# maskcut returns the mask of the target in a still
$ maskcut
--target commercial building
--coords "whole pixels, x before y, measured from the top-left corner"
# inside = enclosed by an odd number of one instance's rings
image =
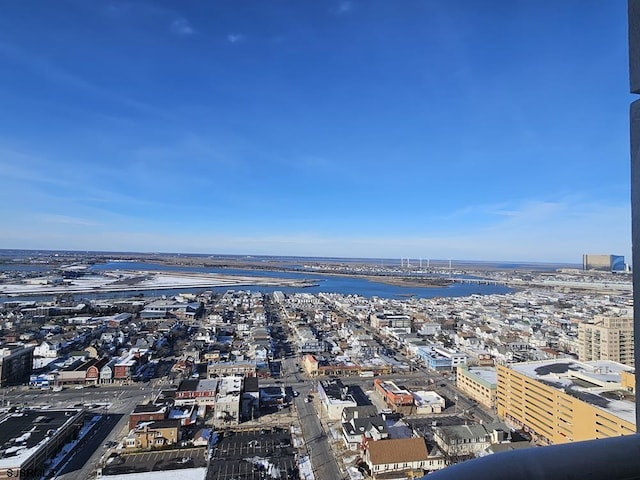
[[[426,415],[436,413],[442,413],[446,407],[446,403],[445,399],[434,391],[411,391],[414,401],[414,408],[411,413],[418,415]]]
[[[81,385],[97,385],[100,381],[100,374],[104,366],[109,363],[109,359],[105,357],[100,359],[94,358],[85,361],[79,360],[65,368],[61,369],[57,374],[55,381],[58,386]]]
[[[12,478],[39,478],[45,476],[44,467],[46,460],[56,455],[64,445],[74,437],[82,426],[84,417],[82,410],[74,409],[72,410],[25,410],[16,414],[4,416],[0,422],[0,480]]]
[[[214,361],[209,361],[207,364],[207,377],[210,379],[223,376],[232,375],[238,375],[248,377],[256,377],[256,362],[251,360],[245,360],[243,361],[222,362]]]
[[[401,328],[409,332],[412,325],[411,317],[409,315],[393,313],[375,313],[370,316],[370,323],[373,329],[379,330],[385,327]]]
[[[193,319],[202,309],[202,305],[198,302],[187,303],[174,301],[158,300],[147,304],[140,314],[140,319],[161,319],[173,316],[183,319]]]
[[[450,371],[454,370],[460,366],[466,365],[468,357],[466,354],[455,350],[435,345],[416,347],[416,356],[430,369],[436,371]]]
[[[214,412],[214,426],[218,427],[220,426],[237,425],[240,419],[242,384],[242,378],[234,376],[229,376],[221,378],[218,387],[218,392],[215,399]]]
[[[176,405],[183,405],[196,404],[199,406],[214,406],[216,395],[218,391],[220,381],[217,379],[188,379],[181,382],[175,394],[175,399]]]
[[[129,417],[129,429],[132,430],[141,422],[159,421],[167,418],[167,405],[147,404],[136,405]]]
[[[410,391],[404,388],[399,387],[393,381],[383,381],[377,378],[374,382],[374,388],[376,392],[384,401],[387,406],[397,412],[408,414],[412,413],[414,402],[414,398]]]
[[[318,376],[336,376],[340,377],[353,376],[357,375],[367,377],[372,377],[376,375],[389,375],[393,370],[391,365],[384,363],[373,364],[372,362],[366,363],[358,363],[333,360],[334,361],[325,361],[319,362],[311,353],[303,356],[301,364],[306,374],[313,377]]]
[[[113,380],[120,382],[130,382],[137,367],[146,363],[148,358],[148,349],[131,348],[131,350],[119,358],[113,365]]]
[[[541,444],[554,444],[610,437],[635,433],[635,395],[623,385],[623,372],[631,372],[632,368],[615,362],[603,361],[580,362],[567,360],[547,360],[498,366],[497,411],[500,417],[532,434],[534,440]]]
[[[588,271],[605,271],[610,272],[619,271],[617,272],[625,271],[626,268],[624,256],[614,255],[590,254],[583,254],[583,270]]]
[[[32,371],[34,346],[26,347],[21,344],[5,344],[0,349],[0,387],[4,387],[10,385],[16,385],[28,383]]]
[[[476,401],[487,408],[495,408],[497,391],[497,375],[496,368],[492,367],[461,367],[457,369],[456,386],[465,394],[470,398]]]
[[[583,322],[578,325],[579,361],[610,360],[634,367],[634,332],[632,315],[614,316],[596,315],[592,322]]]
[[[349,394],[349,387],[345,386],[338,378],[334,380],[324,380],[318,382],[317,391],[320,401],[327,413],[330,420],[337,420],[341,418],[343,411],[346,407],[356,407],[358,404],[352,395]]]

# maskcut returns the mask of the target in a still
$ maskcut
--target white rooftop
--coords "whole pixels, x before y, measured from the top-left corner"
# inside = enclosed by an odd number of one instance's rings
[[[431,391],[413,391],[412,394],[414,398],[415,402],[418,406],[429,405],[435,404],[445,406],[445,399],[439,395],[435,392]]]
[[[467,369],[469,372],[491,384],[497,385],[497,372],[495,367],[472,367]]]
[[[634,368],[616,362],[605,360],[582,362],[565,359],[556,359],[515,364],[508,366],[513,370],[553,388],[562,391],[604,411],[608,412],[630,423],[635,424],[635,402],[627,400],[610,393],[615,391],[623,393],[624,389],[621,385],[621,372],[633,372]]]
[[[109,475],[105,477],[111,480],[174,480],[178,475],[181,480],[205,480],[207,471],[207,468],[189,468],[185,469],[175,470],[157,471],[147,472],[127,474]]]

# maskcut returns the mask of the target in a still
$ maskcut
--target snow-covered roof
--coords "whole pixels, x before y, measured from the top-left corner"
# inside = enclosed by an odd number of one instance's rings
[[[575,397],[595,407],[608,412],[630,423],[635,424],[635,402],[611,393],[616,391],[622,394],[624,390],[621,384],[621,372],[634,372],[634,368],[613,361],[603,360],[584,362],[562,359],[549,360],[521,363],[510,365],[511,369],[537,381]]]
[[[126,474],[108,475],[108,480],[174,480],[178,475],[181,480],[205,480],[207,471],[206,467],[202,468],[189,468],[177,470],[157,471],[146,472]]]

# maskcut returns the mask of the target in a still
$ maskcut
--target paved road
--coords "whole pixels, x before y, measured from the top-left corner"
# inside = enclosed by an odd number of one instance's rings
[[[337,480],[343,478],[336,459],[330,447],[328,433],[321,424],[313,402],[304,402],[309,392],[313,392],[313,382],[305,378],[298,370],[298,358],[286,358],[282,361],[281,372],[281,383],[299,393],[299,396],[293,398],[293,404],[298,414],[307,451],[310,455],[314,474],[316,480],[333,479]]]
[[[311,457],[311,461],[315,478],[318,480],[344,478],[340,471],[337,461],[330,447],[328,435],[321,424],[315,410],[313,402],[306,403],[303,399],[307,397],[301,391],[301,395],[295,399],[295,404],[299,414],[304,439],[306,448]],[[308,388],[303,392],[306,394]]]
[[[97,464],[106,450],[103,443],[114,436],[112,432],[118,423],[124,421],[125,423],[129,420],[126,415],[111,414],[103,417],[101,421],[95,425],[93,429],[79,442],[76,449],[72,452],[71,457],[62,467],[56,478],[62,480],[86,479],[90,478],[94,475]]]

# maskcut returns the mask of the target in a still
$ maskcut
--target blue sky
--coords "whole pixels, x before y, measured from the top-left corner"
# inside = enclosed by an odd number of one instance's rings
[[[626,2],[593,0],[533,1],[416,0],[290,1],[43,1],[3,3],[0,19],[0,213],[0,248],[21,248],[249,254],[580,262],[582,253],[616,253],[631,257],[628,108]]]

